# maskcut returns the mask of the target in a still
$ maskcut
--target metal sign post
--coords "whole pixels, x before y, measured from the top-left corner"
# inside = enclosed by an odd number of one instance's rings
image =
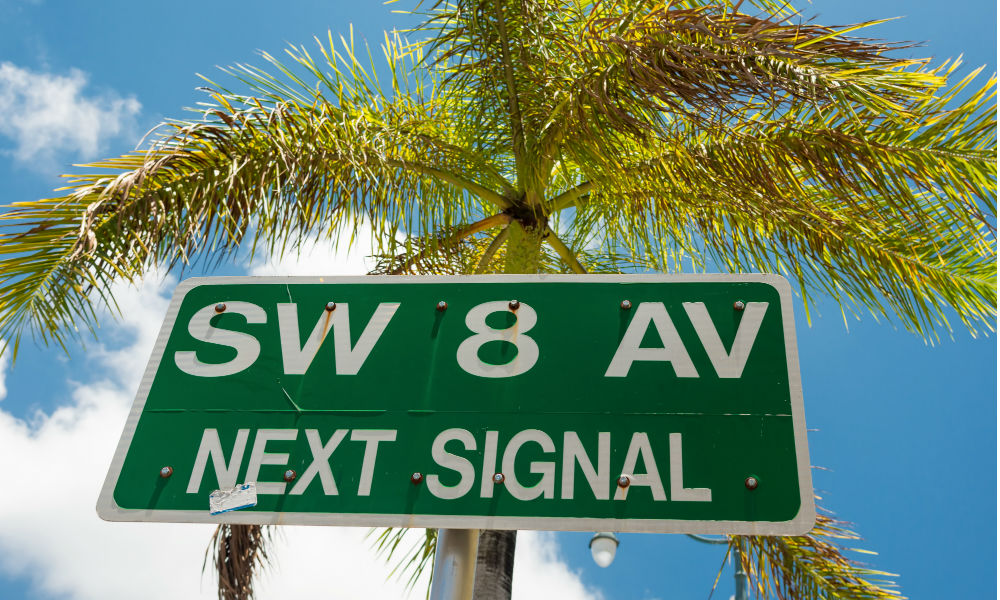
[[[472,598],[475,576],[479,531],[468,529],[439,529],[434,564],[433,577],[429,600],[468,600]]]
[[[808,531],[815,520],[790,289],[786,280],[772,275],[355,277],[224,277],[187,280],[177,288],[99,500],[98,514],[110,520],[430,527],[447,529],[523,529],[796,535]]]

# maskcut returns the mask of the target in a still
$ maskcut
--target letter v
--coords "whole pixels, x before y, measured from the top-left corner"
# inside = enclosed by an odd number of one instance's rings
[[[727,353],[718,332],[704,304],[705,303],[683,303],[684,308],[715,370],[720,378],[740,378],[760,328],[768,306],[768,302],[752,302],[746,303],[731,350]]]
[[[351,340],[348,305],[339,305],[335,311],[332,319],[334,332],[334,346],[336,358],[336,374],[341,375],[352,375],[357,374],[398,308],[400,303],[380,303],[362,333],[355,346],[351,348]]]

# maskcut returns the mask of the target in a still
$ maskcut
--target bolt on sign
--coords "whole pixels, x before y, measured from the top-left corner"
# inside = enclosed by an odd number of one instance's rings
[[[542,276],[370,277],[218,277],[185,280],[176,290],[98,502],[98,514],[107,520],[762,534],[803,534],[815,520],[790,290],[787,280],[773,275]]]

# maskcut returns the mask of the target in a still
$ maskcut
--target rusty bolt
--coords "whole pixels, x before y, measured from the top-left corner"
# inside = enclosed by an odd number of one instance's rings
[[[621,308],[624,310],[630,310],[632,306],[631,302],[628,300],[623,300],[621,303]]]
[[[517,300],[512,300],[509,302],[509,306],[510,310],[515,311],[520,307],[520,302]]]
[[[160,477],[165,479],[170,477],[173,473],[173,468],[170,466],[165,466],[160,469],[159,473]]]
[[[756,490],[759,486],[759,480],[755,476],[751,475],[746,478],[744,484],[745,482],[745,487],[749,490]]]
[[[623,474],[618,478],[617,482],[618,486],[622,488],[626,488],[630,485],[631,481],[629,476]]]
[[[337,305],[336,304],[336,303],[331,301],[326,304],[325,309],[326,311],[331,312],[335,310]]]
[[[413,472],[410,478],[412,484],[420,484],[423,480],[424,477],[422,473],[418,472]]]
[[[286,482],[290,482],[295,480],[297,476],[296,471],[292,469],[288,469],[283,473],[283,478]]]
[[[745,303],[740,300],[736,300],[738,301],[734,302],[733,307],[736,311],[743,311],[745,308]]]
[[[442,300],[437,303],[436,308],[437,310],[442,312],[446,310],[448,306],[447,302]]]
[[[503,473],[495,473],[492,478],[494,483],[496,484],[500,484],[504,483],[505,479],[505,477]]]
[[[224,312],[225,311],[227,307],[225,303],[224,303],[219,302],[215,307],[215,312],[220,313]]]

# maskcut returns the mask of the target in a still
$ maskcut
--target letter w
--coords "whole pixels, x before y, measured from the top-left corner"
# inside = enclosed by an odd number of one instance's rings
[[[277,307],[279,320],[279,332],[285,374],[305,374],[331,327],[333,328],[336,369],[337,375],[352,375],[357,374],[399,306],[399,303],[380,303],[372,317],[367,324],[356,344],[352,348],[349,318],[349,306],[345,304],[338,304],[333,312],[324,310],[304,344],[301,341],[297,308],[297,304],[279,303]]]

